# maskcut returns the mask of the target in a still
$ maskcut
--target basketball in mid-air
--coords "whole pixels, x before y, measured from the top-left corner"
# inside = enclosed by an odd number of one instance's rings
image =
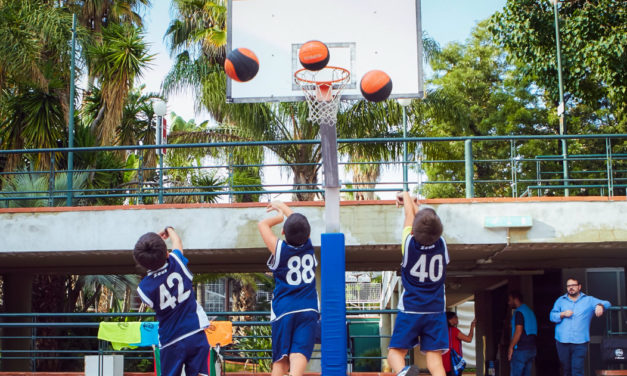
[[[387,99],[392,91],[392,81],[388,74],[380,70],[371,70],[362,77],[360,84],[360,89],[362,94],[368,101],[375,102],[379,102]]]
[[[250,80],[255,77],[259,69],[259,61],[256,55],[250,50],[246,48],[237,48],[227,54],[224,66],[226,74],[232,79],[239,82],[245,82]]]
[[[316,40],[312,40],[302,45],[299,51],[299,59],[303,67],[309,70],[314,71],[318,71],[324,68],[328,64],[330,57],[329,50],[327,46],[322,42]]]

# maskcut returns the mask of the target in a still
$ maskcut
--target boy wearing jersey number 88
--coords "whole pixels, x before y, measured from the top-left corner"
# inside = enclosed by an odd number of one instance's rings
[[[195,298],[192,281],[193,277],[187,267],[188,260],[183,256],[182,242],[172,227],[168,227],[158,234],[153,232],[142,235],[136,244],[133,253],[135,261],[148,270],[147,276],[143,278],[137,289],[142,300],[155,311],[159,326],[159,339],[162,376],[180,376],[184,365],[186,376],[208,375],[208,361],[209,345],[204,330],[209,324],[206,314]],[[173,252],[168,253],[165,241],[169,237],[172,241]]]
[[[397,197],[397,204],[403,205],[405,216],[401,248],[403,256],[401,275],[404,291],[398,305],[399,312],[397,316],[388,354],[388,363],[399,376],[414,376],[420,374],[417,366],[405,367],[405,356],[410,349],[420,344],[421,352],[426,354],[427,366],[432,376],[445,376],[441,353],[448,351],[448,331],[445,310],[444,282],[446,275],[446,266],[449,260],[446,244],[442,236],[442,224],[434,210],[429,208],[420,209],[408,192],[404,192]]]
[[[266,207],[268,212],[276,210],[279,215],[259,221],[258,228],[263,240],[271,253],[267,265],[273,272],[275,283],[271,308],[272,342],[273,361],[272,376],[283,376],[290,371],[290,376],[302,376],[313,351],[316,331],[319,315],[315,276],[317,263],[310,238],[310,226],[305,216],[294,212],[282,202],[274,201]],[[284,220],[287,216],[282,232],[285,236],[285,241],[281,240],[270,229]]]

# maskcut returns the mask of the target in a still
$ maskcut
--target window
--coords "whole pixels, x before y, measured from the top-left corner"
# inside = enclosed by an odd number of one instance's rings
[[[216,281],[207,283],[204,284],[203,289],[204,296],[203,303],[203,309],[208,312],[221,312],[226,311],[225,302],[225,279],[223,278]]]

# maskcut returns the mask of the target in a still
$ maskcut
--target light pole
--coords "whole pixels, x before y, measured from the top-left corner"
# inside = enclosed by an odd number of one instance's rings
[[[138,204],[143,204],[142,194],[143,176],[143,156],[144,150],[142,149],[138,149],[139,154],[139,158],[138,171],[137,177],[138,181],[138,195],[139,193],[138,200],[137,199]],[[138,143],[139,147],[143,145],[143,142],[140,140]]]
[[[404,139],[403,146],[403,190],[408,192],[408,165],[407,167],[408,159],[407,143]],[[397,101],[402,108],[403,116],[403,138],[406,139],[407,135],[407,117],[406,108],[410,105],[412,100],[409,98],[399,98]]]
[[[69,110],[68,129],[68,148],[74,148],[74,107],[75,77],[75,60],[76,26],[76,15],[73,13],[72,26],[71,55],[70,78]],[[67,188],[66,206],[72,206],[73,192],[73,152],[68,150]]]
[[[154,112],[157,117],[156,136],[156,145],[162,145],[164,140],[163,139],[163,118],[167,111],[167,104],[162,100],[158,99],[153,102],[153,106]],[[159,156],[159,187],[158,198],[159,204],[163,204],[163,149],[158,147],[157,152]]]
[[[561,62],[561,49],[559,31],[558,6],[557,4],[559,0],[551,0],[553,4],[556,39],[557,63],[559,88],[560,102],[558,106],[557,113],[560,118],[559,131],[561,137],[566,134],[565,106]],[[563,162],[563,169],[564,185],[567,186],[569,185],[568,181],[569,177],[567,160],[568,156],[567,145],[566,139],[561,139],[561,143]],[[565,196],[569,196],[569,189],[565,188]]]

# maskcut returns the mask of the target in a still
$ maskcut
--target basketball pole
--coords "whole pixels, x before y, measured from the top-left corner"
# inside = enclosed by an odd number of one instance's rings
[[[294,72],[295,82],[302,87],[309,109],[309,120],[319,125],[320,143],[320,153],[322,158],[323,180],[325,195],[325,232],[321,234],[320,284],[321,302],[320,306],[321,320],[321,374],[327,376],[345,376],[347,371],[347,341],[345,275],[345,237],[340,231],[340,185],[338,169],[338,157],[336,123],[341,92],[350,79],[350,72],[342,67],[327,66],[319,71],[310,71],[304,68]]]
[[[340,231],[339,207],[340,197],[340,188],[338,168],[336,123],[332,120],[327,119],[321,122],[320,126],[321,146],[321,151],[323,166],[325,197],[325,228],[327,233],[335,233]]]
[[[345,376],[347,369],[347,358],[346,349],[347,339],[345,293],[345,237],[340,231],[340,217],[339,213],[340,201],[340,187],[338,169],[336,119],[325,119],[320,122],[321,151],[323,166],[325,197],[325,220],[326,232],[321,235],[321,297],[321,324],[322,328],[321,337],[321,374],[327,376]]]

